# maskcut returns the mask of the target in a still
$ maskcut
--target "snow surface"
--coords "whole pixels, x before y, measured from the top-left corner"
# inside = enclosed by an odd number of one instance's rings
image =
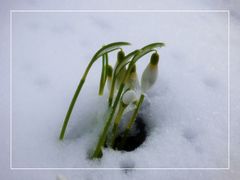
[[[228,152],[227,89],[228,82],[227,41],[227,13],[221,13],[48,13],[13,13],[13,67],[13,108],[12,114],[13,120],[12,165],[16,168],[107,168],[111,167],[120,168],[132,167],[137,168],[226,168],[228,164]],[[151,42],[162,41],[166,43],[166,47],[160,49],[159,76],[157,83],[149,93],[141,111],[142,115],[147,119],[148,136],[144,144],[132,152],[123,153],[105,149],[102,161],[92,161],[87,158],[88,152],[93,148],[97,138],[98,128],[103,120],[106,104],[106,93],[103,98],[97,96],[99,78],[101,67],[98,61],[91,70],[73,113],[67,132],[66,140],[60,143],[57,138],[67,109],[78,82],[92,54],[103,45],[114,41],[130,41],[132,46],[124,48],[127,52]],[[239,114],[240,106],[239,96],[240,84],[238,78],[240,74],[240,65],[237,48],[239,44],[239,18],[237,1],[214,3],[212,1],[196,2],[185,1],[182,5],[174,1],[169,1],[161,8],[159,2],[155,1],[151,6],[144,1],[136,7],[132,3],[127,4],[127,9],[172,9],[232,8],[231,35],[231,158],[230,170],[123,170],[113,171],[107,170],[76,171],[44,170],[18,171],[9,169],[9,33],[7,9],[44,9],[63,8],[65,3],[61,6],[54,2],[47,2],[27,1],[22,4],[2,2],[0,17],[4,25],[0,30],[2,39],[0,54],[0,80],[1,84],[0,93],[1,100],[0,107],[0,116],[2,120],[1,131],[0,179],[55,179],[57,174],[61,174],[69,179],[170,179],[238,179],[240,166]],[[148,62],[149,55],[136,65],[140,76]],[[110,7],[104,0],[100,9],[116,9],[117,3]],[[79,8],[98,7],[79,2]],[[66,8],[76,7],[72,0]],[[120,3],[118,9],[126,9]]]

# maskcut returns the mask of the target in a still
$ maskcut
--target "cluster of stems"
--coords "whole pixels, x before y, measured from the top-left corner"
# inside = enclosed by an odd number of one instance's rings
[[[73,108],[80,92],[85,81],[89,71],[92,66],[98,59],[102,59],[102,70],[99,87],[98,95],[103,95],[106,83],[107,81],[109,89],[108,104],[108,110],[106,119],[102,130],[99,136],[96,146],[90,156],[91,159],[98,158],[102,157],[102,149],[105,143],[110,146],[113,147],[115,143],[115,140],[119,132],[119,125],[126,108],[131,104],[135,105],[133,112],[123,131],[123,136],[122,140],[121,145],[124,145],[126,139],[131,128],[134,123],[137,116],[140,108],[144,100],[145,92],[155,83],[157,75],[157,68],[159,56],[157,52],[156,48],[163,47],[164,43],[159,42],[150,44],[140,49],[133,51],[126,56],[122,49],[122,46],[131,44],[127,42],[116,42],[104,46],[98,50],[91,60],[86,69],[81,79],[73,97],[68,110],[65,118],[63,124],[60,134],[59,139],[63,141],[65,134],[66,130]],[[141,83],[141,90],[138,81],[136,71],[136,62],[149,53],[152,53],[151,59],[142,76]],[[112,68],[109,62],[108,55],[110,52],[119,50],[116,63],[114,68]],[[139,89],[140,94],[136,93]]]

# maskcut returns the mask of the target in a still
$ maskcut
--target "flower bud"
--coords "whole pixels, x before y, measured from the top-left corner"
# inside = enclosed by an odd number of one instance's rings
[[[120,63],[124,60],[125,54],[122,50],[118,52],[117,57],[117,63]]]
[[[122,97],[122,102],[124,105],[128,105],[132,103],[137,100],[137,96],[134,90],[129,90],[125,92]]]
[[[125,54],[122,50],[118,52],[117,57],[117,61],[114,68],[114,72],[115,70],[117,75],[116,80],[116,89],[118,89],[123,79],[124,75],[126,72],[126,67],[116,69],[119,64],[124,61],[125,55]]]
[[[157,79],[158,72],[158,68],[159,56],[157,53],[154,53],[151,57],[150,62],[144,71],[141,79],[141,86],[142,92],[146,92],[148,90],[153,86]]]
[[[106,70],[107,74],[107,77],[112,77],[113,71],[113,69],[111,65],[108,65],[107,68],[107,72]]]
[[[153,53],[150,60],[150,64],[155,65],[157,65],[159,61],[159,54],[157,53]]]
[[[138,78],[136,70],[136,66],[135,63],[130,71],[129,78],[128,76],[127,83],[127,87],[133,90],[138,90],[139,88],[140,87]]]

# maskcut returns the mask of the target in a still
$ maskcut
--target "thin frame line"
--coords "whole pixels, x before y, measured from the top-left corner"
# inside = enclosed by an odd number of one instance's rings
[[[231,101],[230,92],[231,88],[229,87],[231,87],[230,70],[230,11],[228,11],[228,91],[227,89],[228,95],[228,167],[230,170],[230,151],[231,137],[231,133],[230,129],[231,123],[230,124],[231,114]]]
[[[88,12],[105,13],[113,13],[111,12],[118,13],[139,13],[150,13],[163,12],[169,13],[167,12],[176,13],[227,13],[230,11],[228,10],[151,10],[147,9],[143,10],[98,10],[91,9],[87,10],[10,10],[11,12],[16,13],[27,13],[25,12],[34,13],[41,13],[46,12],[53,13],[62,12],[66,13],[73,12],[73,13],[75,12],[90,13]]]
[[[9,86],[10,90],[10,112],[9,110],[10,114],[10,168],[12,168],[12,13],[10,10],[10,52],[9,50],[10,54],[10,68],[9,66],[10,70],[9,68],[10,72],[10,82]]]
[[[231,136],[230,129],[230,101],[230,47],[230,10],[10,10],[10,169],[13,170],[122,170],[126,169],[139,170],[230,170],[230,134]],[[113,13],[111,12],[118,13],[155,13],[159,12],[165,13],[163,12],[180,13],[227,13],[228,17],[228,72],[228,86],[227,90],[228,94],[228,136],[228,167],[224,168],[13,168],[12,165],[12,22],[13,18],[12,17],[13,13],[27,13],[25,12],[34,13],[41,13],[45,12],[50,13],[56,13],[60,12],[67,13],[75,13],[73,12],[86,13],[92,12],[101,13]]]
[[[229,168],[10,168],[13,170],[229,170]]]

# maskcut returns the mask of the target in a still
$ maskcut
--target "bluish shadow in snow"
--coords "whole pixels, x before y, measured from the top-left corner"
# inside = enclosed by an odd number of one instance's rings
[[[202,81],[206,86],[207,87],[214,89],[218,88],[219,85],[218,78],[212,77],[205,77]]]
[[[94,16],[90,16],[89,18],[96,27],[98,27],[98,29],[105,30],[109,30],[107,31],[113,30],[113,27],[110,25],[112,24],[110,24],[105,20],[104,19],[104,18]]]

